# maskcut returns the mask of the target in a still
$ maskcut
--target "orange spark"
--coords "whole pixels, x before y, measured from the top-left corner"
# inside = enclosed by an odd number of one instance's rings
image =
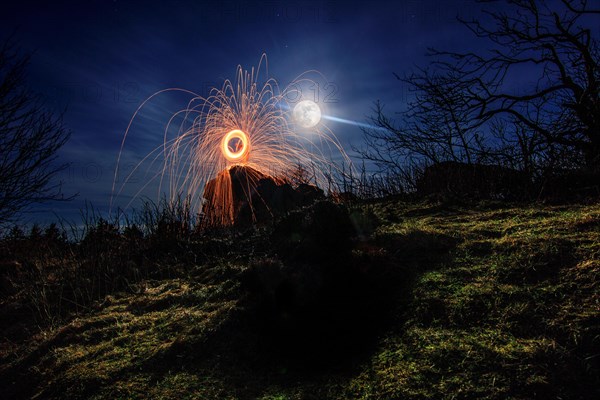
[[[263,61],[267,63],[264,54],[257,68],[246,71],[238,65],[235,81],[225,80],[221,89],[213,88],[206,98],[184,89],[167,89],[156,93],[142,103],[132,118],[125,133],[119,155],[120,160],[128,133],[137,114],[149,100],[166,91],[176,91],[191,93],[193,97],[185,108],[172,115],[165,126],[162,144],[140,161],[126,177],[119,190],[115,190],[119,160],[116,167],[113,188],[113,197],[117,197],[136,171],[140,170],[143,164],[148,165],[148,172],[157,162],[163,165],[151,178],[159,179],[158,196],[166,192],[172,202],[185,197],[198,214],[211,210],[207,217],[213,224],[231,225],[234,221],[233,191],[230,170],[236,166],[244,166],[246,170],[243,192],[248,196],[261,178],[270,177],[282,182],[291,177],[294,170],[301,166],[310,176],[312,183],[330,192],[335,187],[335,178],[352,171],[351,162],[337,139],[324,124],[319,124],[309,136],[297,133],[290,115],[291,108],[286,100],[291,91],[296,91],[299,82],[308,80],[301,76],[281,92],[276,81],[267,77],[263,84],[258,82]],[[136,198],[153,179],[147,179],[126,207]],[[335,153],[344,165],[340,167],[332,160]]]
[[[246,163],[249,154],[250,146],[248,136],[244,132],[238,129],[234,129],[225,135],[221,144],[221,150],[225,158],[232,163]]]

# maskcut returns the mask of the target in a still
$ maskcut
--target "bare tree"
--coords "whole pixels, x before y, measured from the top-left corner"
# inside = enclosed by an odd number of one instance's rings
[[[542,0],[479,0],[486,5],[508,4],[508,8],[503,11],[484,11],[487,19],[460,20],[476,36],[487,41],[492,48],[486,53],[431,51],[437,60],[433,65],[446,74],[452,76],[468,89],[466,100],[471,110],[476,112],[475,118],[482,123],[499,116],[508,117],[544,138],[547,144],[567,147],[581,155],[586,167],[590,170],[598,170],[600,166],[600,50],[598,41],[584,24],[599,26],[600,22],[600,9],[594,10],[589,7],[586,0],[561,0],[557,2]],[[537,73],[530,86],[515,88],[510,82],[519,76],[524,66]]]
[[[475,36],[486,42],[488,50],[473,52],[450,52],[430,49],[431,65],[403,78],[397,77],[415,94],[396,121],[386,115],[381,104],[376,102],[372,122],[375,128],[363,130],[367,147],[357,150],[364,158],[378,166],[381,174],[390,174],[408,181],[414,178],[415,167],[446,162],[473,164],[498,164],[523,171],[531,178],[571,169],[584,168],[590,173],[600,172],[600,44],[587,26],[600,26],[600,10],[592,10],[585,0],[477,0],[485,7],[482,18],[469,20],[459,19]],[[523,82],[523,68],[528,82]]]
[[[539,181],[555,173],[578,169],[581,160],[579,152],[574,152],[572,148],[558,143],[548,141],[543,134],[533,128],[529,125],[514,117],[494,118],[489,125],[489,131],[496,142],[490,157],[494,163],[522,171],[535,181]],[[529,108],[529,117],[537,124],[544,123],[541,119],[545,105],[542,99],[530,101]]]
[[[362,149],[356,149],[364,159],[374,162],[379,168],[382,174],[402,177],[409,187],[414,185],[415,167],[449,161],[471,164],[482,162],[489,156],[489,150],[484,141],[484,136],[481,131],[481,123],[475,119],[467,101],[467,89],[459,80],[423,69],[403,78],[395,76],[409,87],[414,96],[408,103],[406,111],[400,113],[398,119],[391,119],[384,112],[382,104],[376,103],[371,121],[374,127],[363,129],[366,147]]]
[[[401,80],[416,94],[414,100],[409,103],[408,111],[405,116],[406,122],[405,130],[412,139],[412,143],[418,143],[418,147],[413,149],[414,153],[423,155],[431,162],[438,163],[444,161],[464,162],[468,164],[479,162],[486,157],[487,151],[482,139],[480,123],[472,118],[472,111],[469,109],[465,93],[469,89],[453,76],[436,74],[428,70],[421,70]]]
[[[551,162],[543,158],[547,148],[545,140],[538,135],[524,124],[517,122],[514,123],[499,119],[491,125],[490,130],[493,136],[499,141],[494,151],[493,158],[496,164],[505,166],[525,172],[528,176],[532,176],[545,165],[550,166]]]
[[[61,148],[69,138],[70,133],[65,127],[60,116],[56,117],[45,108],[39,96],[26,87],[25,82],[26,67],[29,61],[29,56],[21,56],[12,39],[8,39],[0,48],[0,226],[9,221],[32,204],[50,200],[68,200],[62,195],[60,184],[53,182],[53,178],[68,165],[56,164],[57,150]]]

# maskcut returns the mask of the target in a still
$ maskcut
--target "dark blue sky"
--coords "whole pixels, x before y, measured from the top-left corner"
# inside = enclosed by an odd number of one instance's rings
[[[468,15],[477,9],[474,0],[403,0],[379,2],[317,1],[278,1],[244,2],[226,0],[213,2],[197,1],[128,1],[42,2],[21,1],[1,6],[0,31],[2,37],[16,29],[16,36],[25,52],[34,52],[29,70],[29,85],[46,97],[49,106],[59,110],[66,109],[65,123],[72,131],[72,138],[61,151],[61,160],[72,163],[71,168],[61,175],[66,193],[80,193],[76,201],[39,206],[40,213],[31,218],[47,221],[53,219],[52,211],[69,218],[75,217],[86,199],[101,210],[106,209],[110,197],[114,168],[120,142],[129,120],[139,104],[154,92],[169,87],[185,88],[204,95],[212,85],[220,87],[224,78],[232,78],[238,63],[247,69],[256,65],[264,52],[268,55],[269,75],[284,85],[306,70],[318,70],[325,78],[317,94],[327,113],[337,117],[364,122],[375,100],[382,100],[390,112],[401,109],[408,98],[406,91],[393,75],[408,73],[414,66],[426,64],[425,53],[428,46],[457,50],[480,46],[455,19],[457,14]],[[129,156],[140,156],[162,142],[161,133],[169,113],[183,108],[188,97],[168,94],[155,108],[149,108],[137,128],[137,139],[132,139]],[[351,153],[351,144],[361,145],[361,131],[357,127],[335,123],[328,125]]]

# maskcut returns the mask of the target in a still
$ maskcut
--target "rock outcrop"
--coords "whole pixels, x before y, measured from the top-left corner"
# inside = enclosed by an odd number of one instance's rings
[[[223,171],[206,185],[204,195],[205,202],[203,206],[204,221],[209,226],[223,226],[234,225],[240,227],[249,226],[253,224],[261,225],[270,222],[275,218],[297,208],[311,204],[318,200],[325,198],[323,191],[315,186],[304,183],[294,187],[282,179],[274,178],[248,166],[235,166]]]
[[[480,199],[500,199],[513,200],[525,197],[530,188],[531,183],[524,172],[496,165],[470,164],[455,162],[443,162],[427,167],[416,183],[417,191],[419,195],[436,195],[464,197]]]

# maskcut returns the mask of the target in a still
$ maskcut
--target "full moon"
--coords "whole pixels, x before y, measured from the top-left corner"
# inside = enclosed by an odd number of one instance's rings
[[[293,110],[293,117],[297,123],[301,126],[305,128],[311,128],[315,126],[320,122],[321,116],[321,111],[318,105],[314,102],[310,100],[303,100],[296,105]]]

